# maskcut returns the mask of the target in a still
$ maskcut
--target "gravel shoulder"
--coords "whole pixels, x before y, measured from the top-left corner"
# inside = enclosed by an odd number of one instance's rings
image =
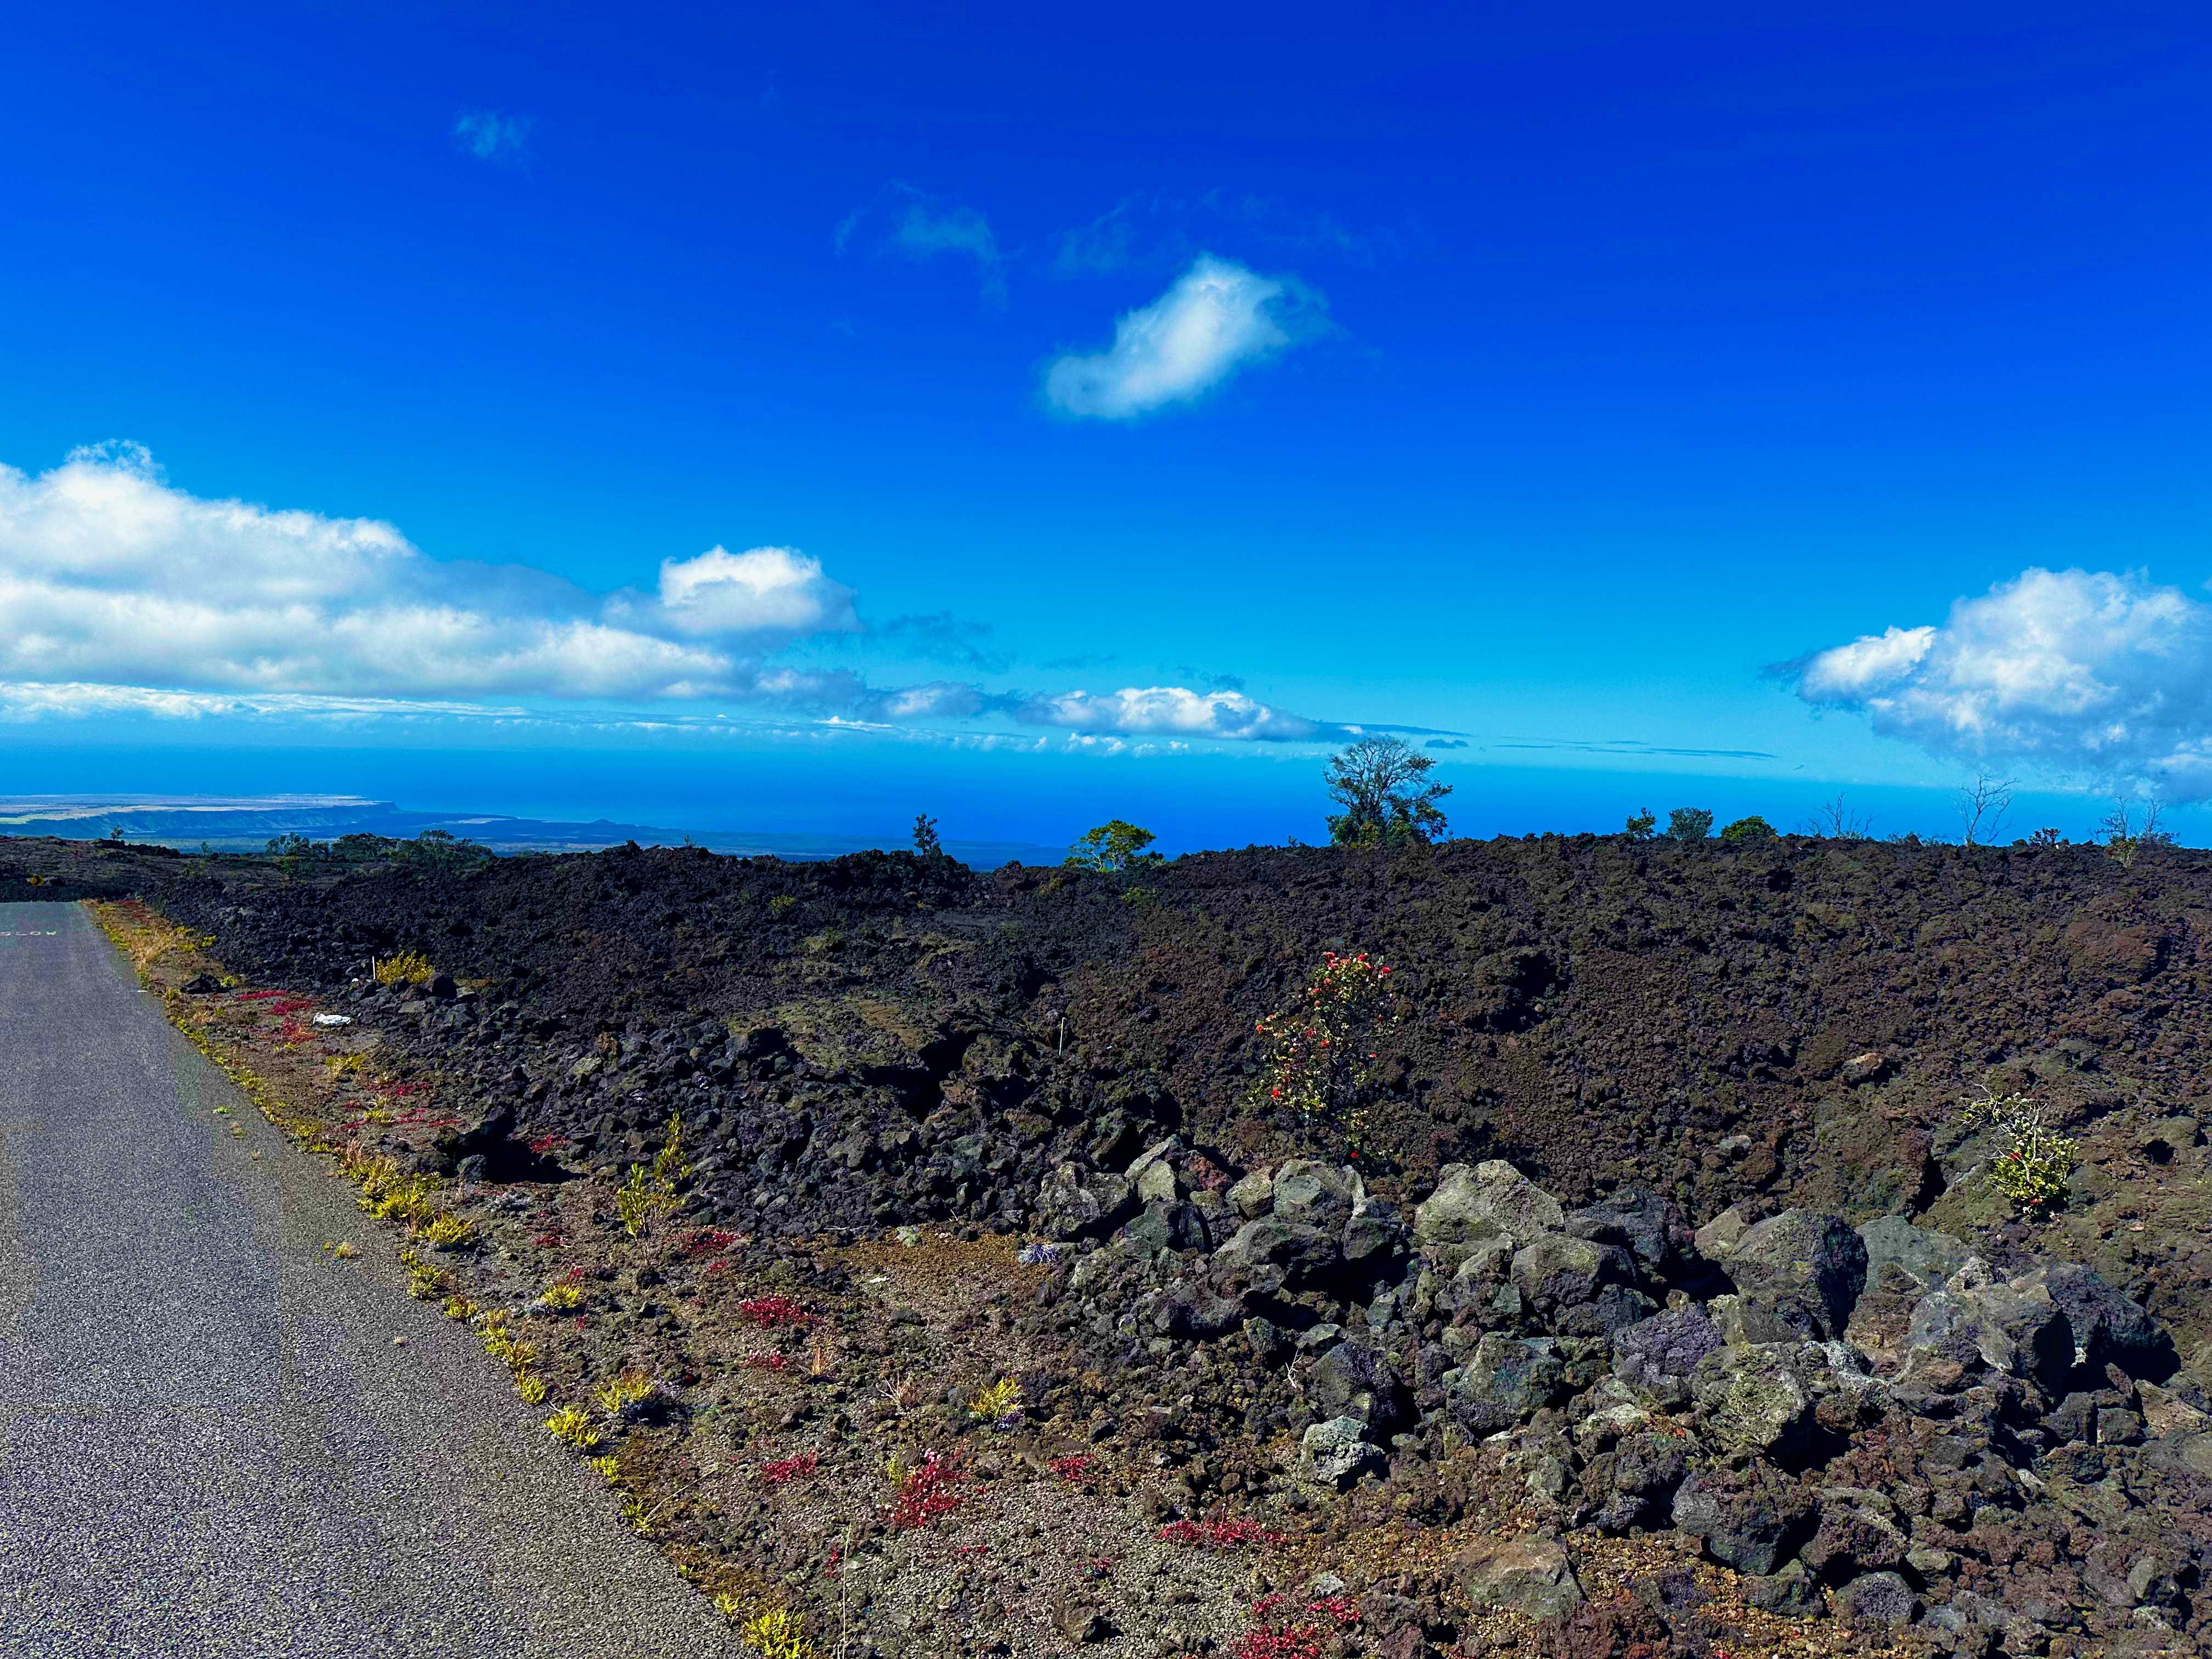
[[[0,1650],[66,1658],[128,1655],[257,1656],[718,1656],[742,1652],[725,1622],[617,1516],[608,1492],[556,1447],[463,1329],[406,1297],[385,1248],[337,1261],[325,1244],[374,1242],[347,1189],[291,1146],[172,1029],[88,919],[75,904],[0,905]]]

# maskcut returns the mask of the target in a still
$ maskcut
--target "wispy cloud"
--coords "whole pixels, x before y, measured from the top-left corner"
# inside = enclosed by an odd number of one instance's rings
[[[1396,250],[1401,239],[1394,231],[1352,229],[1327,213],[1304,209],[1253,192],[1216,189],[1195,195],[1164,191],[1133,192],[1095,217],[1054,238],[1051,269],[1057,276],[1075,277],[1174,270],[1187,264],[1206,242],[1228,242],[1281,256],[1316,255],[1364,266]]]
[[[452,131],[459,147],[479,161],[489,162],[514,162],[525,158],[532,123],[529,117],[485,111],[464,112],[457,119]]]
[[[923,263],[948,256],[972,261],[977,270],[983,296],[996,305],[1006,298],[1006,260],[989,222],[980,210],[894,181],[871,201],[854,210],[839,224],[833,240],[840,254],[864,234],[879,252],[890,252]]]
[[[1583,753],[1637,757],[1774,760],[1778,757],[1766,751],[1735,749],[1659,746],[1638,739],[1567,739],[1500,740],[1486,746],[1509,750],[1562,750]]]
[[[1954,600],[1943,623],[1889,628],[1774,668],[1808,704],[1864,713],[1876,731],[1950,758],[2039,764],[2082,778],[2155,784],[2179,800],[2212,799],[2212,605],[2136,572],[2030,569],[1981,595]]]
[[[1073,416],[1125,420],[1201,397],[1237,372],[1316,336],[1326,327],[1324,301],[1293,277],[1262,276],[1236,264],[1202,254],[1161,298],[1117,319],[1113,343],[1103,352],[1060,356],[1045,371],[1044,394],[1050,405]]]
[[[957,619],[949,611],[929,614],[896,616],[872,631],[884,643],[909,657],[949,664],[986,673],[1000,673],[1011,665],[1013,653],[993,645],[993,630],[986,624]]]

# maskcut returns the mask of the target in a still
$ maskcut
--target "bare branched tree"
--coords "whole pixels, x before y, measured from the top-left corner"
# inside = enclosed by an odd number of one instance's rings
[[[1967,847],[1987,844],[1996,838],[2010,811],[2014,799],[2012,781],[1995,779],[1983,772],[1971,784],[1954,792],[1954,804],[1962,823],[1962,841]]]
[[[2163,809],[2158,800],[2134,799],[2121,793],[2112,797],[2112,809],[2099,824],[2106,836],[2109,849],[2123,868],[2131,867],[2145,847],[2172,844],[2174,837],[2160,828]]]
[[[1822,803],[1802,827],[1800,833],[1817,837],[1852,840],[1871,839],[1872,824],[1870,817],[1848,810],[1845,793],[1840,792],[1832,800]]]

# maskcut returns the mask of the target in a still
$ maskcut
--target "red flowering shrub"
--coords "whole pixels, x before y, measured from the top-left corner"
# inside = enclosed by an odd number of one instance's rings
[[[1305,1117],[1336,1124],[1357,1150],[1358,1129],[1375,1085],[1376,1036],[1386,1018],[1388,981],[1394,970],[1362,952],[1345,957],[1328,951],[1302,994],[1291,1006],[1256,1022],[1255,1030],[1271,1051],[1249,1103],[1256,1110],[1287,1106]]]

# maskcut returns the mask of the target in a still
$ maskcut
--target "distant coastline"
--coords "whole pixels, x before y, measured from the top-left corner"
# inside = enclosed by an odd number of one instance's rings
[[[261,851],[272,837],[296,835],[323,841],[357,832],[406,839],[435,830],[481,843],[496,853],[592,851],[635,842],[641,845],[695,845],[721,854],[817,861],[871,848],[901,849],[904,838],[711,830],[690,831],[602,819],[580,823],[477,812],[415,810],[362,797],[297,794],[232,797],[113,794],[0,796],[0,835],[47,836],[72,840],[104,840],[119,829],[125,842],[234,853]],[[1057,863],[1064,849],[1023,842],[964,841],[947,836],[945,850],[974,868],[994,868],[1010,862]]]

